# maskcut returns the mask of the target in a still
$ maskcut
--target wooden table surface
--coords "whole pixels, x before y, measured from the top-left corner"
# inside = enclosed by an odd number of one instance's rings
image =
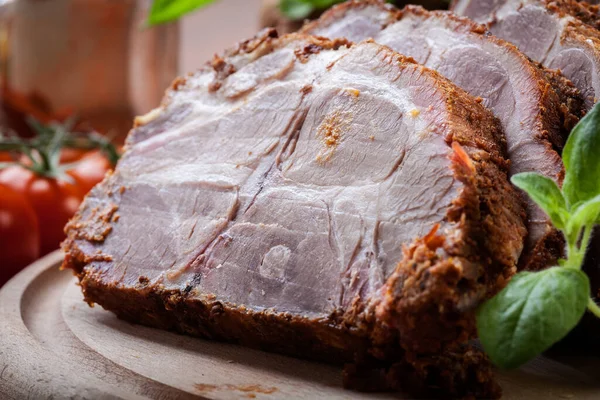
[[[404,394],[365,394],[347,391],[341,387],[341,370],[336,367],[305,361],[236,346],[193,338],[131,324],[120,320],[100,307],[90,308],[82,300],[82,296],[70,272],[57,269],[63,256],[57,251],[35,263],[15,277],[0,290],[0,399],[18,399],[65,398],[88,399],[118,398],[131,399],[176,399],[199,398],[222,399],[312,399],[316,398],[347,399],[407,399]],[[498,374],[506,399],[600,399],[600,361],[592,358],[570,360],[570,365],[540,357],[518,371]]]

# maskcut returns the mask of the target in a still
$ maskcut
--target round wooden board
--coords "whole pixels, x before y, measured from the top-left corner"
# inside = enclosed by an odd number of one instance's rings
[[[181,399],[193,398],[230,399],[328,398],[335,399],[407,399],[404,394],[366,394],[347,391],[341,387],[341,371],[337,367],[304,361],[236,346],[188,337],[135,325],[119,320],[112,314],[98,307],[90,308],[84,303],[75,279],[69,271],[58,271],[63,254],[55,252],[33,264],[15,277],[0,290],[0,399],[72,398]],[[539,358],[516,372],[498,374],[506,399],[600,399],[600,361],[593,359],[570,359],[569,365],[545,358]]]

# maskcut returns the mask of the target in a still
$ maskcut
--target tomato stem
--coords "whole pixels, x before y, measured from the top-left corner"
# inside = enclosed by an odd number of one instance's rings
[[[28,122],[36,134],[33,138],[28,139],[15,136],[8,136],[0,134],[0,151],[24,154],[30,162],[22,162],[15,158],[15,162],[0,166],[0,169],[9,165],[20,165],[40,175],[53,178],[65,178],[64,166],[60,164],[60,155],[61,149],[66,148],[86,150],[92,150],[97,149],[103,152],[113,167],[119,159],[119,154],[110,140],[96,132],[89,132],[83,133],[70,131],[75,121],[68,121],[63,124],[54,123],[47,125],[43,125],[38,121],[31,119]]]

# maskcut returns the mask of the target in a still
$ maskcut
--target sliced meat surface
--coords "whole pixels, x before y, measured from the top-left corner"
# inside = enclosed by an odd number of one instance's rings
[[[525,231],[521,200],[507,179],[508,163],[504,157],[504,139],[498,121],[476,100],[433,71],[370,41],[349,48],[345,43],[298,34],[277,38],[269,30],[215,60],[203,70],[175,82],[161,108],[137,120],[115,172],[92,190],[67,228],[65,265],[77,273],[86,299],[134,322],[310,358],[347,362],[367,357],[398,372],[403,386],[455,395],[497,396],[486,359],[473,350],[457,350],[474,332],[474,310],[482,300],[499,290],[515,270]]]
[[[487,33],[484,27],[448,12],[429,12],[420,7],[408,6],[401,11],[377,1],[364,2],[347,2],[332,9],[320,19],[304,26],[303,32],[334,38],[347,37],[357,41],[369,38],[436,70],[469,93],[482,99],[483,104],[491,109],[501,122],[507,139],[512,174],[522,172],[535,171],[551,177],[560,183],[563,175],[563,168],[559,153],[565,137],[582,112],[582,104],[577,92],[556,72],[542,70],[512,45]],[[527,245],[520,263],[522,268],[538,269],[556,261],[563,247],[563,239],[559,232],[553,228],[546,214],[530,200],[528,204],[529,230]]]
[[[457,13],[488,24],[492,33],[514,44],[525,54],[549,68],[559,69],[582,92],[587,110],[597,101],[600,91],[600,32],[571,14],[578,5],[574,0],[548,1],[542,0],[508,0],[488,2],[460,0],[454,3],[453,10]]]

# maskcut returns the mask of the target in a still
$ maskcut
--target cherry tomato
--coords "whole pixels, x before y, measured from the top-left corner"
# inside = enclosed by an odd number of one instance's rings
[[[81,158],[75,168],[68,171],[68,174],[74,178],[82,193],[87,193],[98,183],[102,181],[107,171],[111,169],[110,161],[99,151],[93,151]]]
[[[0,162],[10,162],[14,161],[14,160],[10,153],[8,152],[0,152]]]
[[[26,197],[22,194],[0,183],[0,287],[20,270],[38,258],[39,254],[39,244],[40,238],[37,217],[31,205]]]
[[[63,148],[62,150],[61,148],[60,158],[60,162],[63,163],[69,163],[74,162],[79,160],[87,154],[89,153],[89,150],[78,149],[68,148]]]
[[[0,174],[0,183],[5,185],[22,194],[29,200],[38,219],[40,236],[40,255],[44,255],[59,248],[59,244],[64,238],[64,227],[70,218],[76,211],[83,197],[82,193],[77,186],[63,180],[43,177],[38,176],[30,170],[16,166],[4,169]]]

